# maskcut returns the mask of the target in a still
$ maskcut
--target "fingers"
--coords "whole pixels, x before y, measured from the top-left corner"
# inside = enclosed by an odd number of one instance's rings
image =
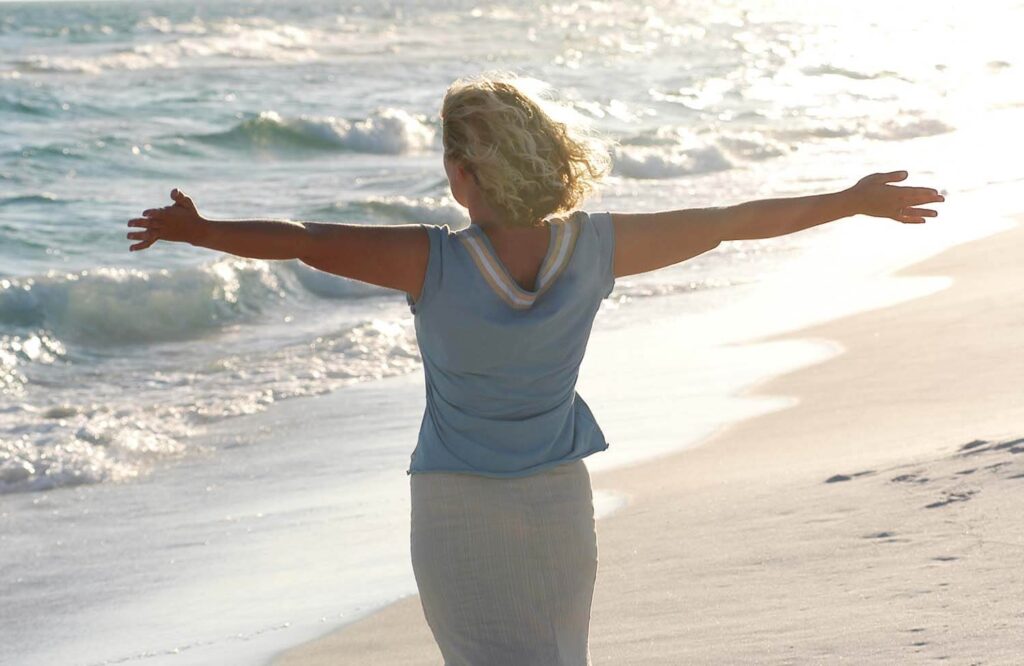
[[[159,239],[159,235],[155,230],[147,229],[148,230],[129,232],[126,239],[133,240],[137,240],[142,242],[134,244],[129,247],[129,251],[135,251],[145,249],[149,247]]]
[[[159,233],[168,212],[176,206],[185,207],[197,211],[191,199],[178,188],[174,188],[171,192],[171,198],[175,203],[170,206],[147,209],[142,212],[142,217],[130,219],[127,224],[128,227],[140,228],[144,231],[129,232],[126,237],[130,240],[140,241],[129,246],[129,251],[136,251],[143,250],[153,245],[159,238]]]
[[[171,197],[177,205],[180,205],[188,208],[194,210],[196,209],[194,202],[184,193],[176,188],[171,191]]]
[[[164,207],[160,208],[147,209],[142,212],[143,217],[149,218],[158,219],[164,215],[169,207]]]
[[[913,223],[917,224],[926,222],[926,218],[937,216],[937,212],[931,209],[912,207],[904,207],[899,210],[893,219],[903,223]]]
[[[128,232],[126,236],[128,240],[137,240],[142,242],[134,244],[129,247],[129,251],[136,251],[145,249],[149,247],[159,239],[159,222],[148,218],[134,218],[128,221],[128,227],[135,227],[145,229],[141,231]]]
[[[941,202],[945,201],[944,196],[936,190],[931,188],[908,187],[906,188],[900,188],[902,191],[902,198],[910,205],[924,203]]]
[[[884,173],[880,173],[872,174],[872,178],[881,183],[904,181],[908,176],[908,172],[904,170],[898,171]]]
[[[196,207],[193,201],[184,193],[176,188],[171,191],[171,198],[175,203],[169,206],[157,208],[152,208],[144,210],[142,214],[143,218],[160,219],[169,211],[176,207],[185,207],[196,212]]]
[[[947,199],[933,190],[921,189],[909,191],[899,196],[899,202],[905,208],[909,206],[920,206],[923,204],[940,204]]]
[[[909,207],[903,208],[903,214],[907,215],[929,217],[936,217],[938,213],[934,210],[925,208]]]

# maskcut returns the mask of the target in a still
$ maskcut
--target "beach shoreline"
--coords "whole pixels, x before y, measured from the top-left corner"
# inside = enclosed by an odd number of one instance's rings
[[[1014,457],[1024,430],[1024,403],[1013,380],[1022,374],[1019,313],[1024,311],[1024,280],[1014,272],[1014,258],[1024,254],[1024,216],[1016,215],[1014,228],[955,246],[892,273],[892,277],[950,276],[954,283],[939,292],[751,342],[827,340],[845,350],[824,361],[761,381],[743,392],[743,397],[798,397],[793,406],[732,422],[690,448],[631,465],[592,472],[594,489],[629,495],[630,503],[598,522],[600,564],[592,618],[591,646],[594,663],[677,663],[695,660],[781,662],[790,659],[983,658],[1009,664],[1015,652],[1011,626],[1021,627],[1024,605],[999,590],[1021,582],[1008,560],[1024,544],[1012,504],[1024,461]],[[432,664],[441,661],[414,594],[319,638],[277,654],[274,665],[331,663]]]

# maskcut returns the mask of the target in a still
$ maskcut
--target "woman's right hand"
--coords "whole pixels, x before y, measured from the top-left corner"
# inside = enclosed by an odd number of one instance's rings
[[[145,210],[140,218],[131,219],[128,223],[128,227],[139,227],[145,231],[128,232],[127,239],[141,241],[129,247],[130,251],[142,250],[148,248],[158,240],[162,240],[195,244],[203,238],[207,225],[207,220],[201,216],[191,198],[176,188],[171,193],[173,204],[165,207]]]
[[[903,187],[890,185],[886,183],[905,180],[908,174],[905,170],[887,173],[877,173],[866,176],[845,191],[853,203],[854,214],[862,214],[875,217],[885,217],[904,223],[924,223],[926,217],[937,217],[937,212],[931,209],[916,207],[923,204],[943,202],[945,198],[936,189],[920,187]]]

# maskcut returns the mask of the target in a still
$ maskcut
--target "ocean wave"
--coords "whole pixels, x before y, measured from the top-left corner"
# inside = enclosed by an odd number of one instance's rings
[[[895,72],[891,71],[866,72],[827,64],[818,66],[803,68],[802,73],[809,76],[820,76],[831,75],[840,76],[856,80],[871,80],[890,77],[906,80]]]
[[[34,116],[51,116],[55,109],[31,103],[25,100],[16,98],[9,94],[4,94],[0,99],[0,112],[8,112]]]
[[[23,327],[41,327],[53,332],[62,340],[95,346],[192,339],[215,331],[225,324],[259,312],[269,300],[285,297],[280,275],[265,262],[225,259],[196,269],[147,271],[119,268],[99,268],[72,273],[0,280],[0,323]]]
[[[655,127],[636,132],[623,137],[620,141],[620,145],[634,147],[669,147],[698,141],[697,134],[687,128],[673,125],[660,125]]]
[[[66,350],[60,342],[45,332],[38,332],[22,336],[14,335],[0,335],[0,395],[16,395],[23,392],[27,379],[19,367],[31,363],[51,364],[66,356]]]
[[[145,34],[150,33],[186,35],[200,35],[207,34],[211,29],[211,25],[198,16],[194,16],[186,21],[176,22],[165,16],[148,16],[134,23],[133,31]]]
[[[447,224],[454,229],[460,228],[468,224],[469,219],[465,209],[449,197],[435,197],[427,196],[416,198],[399,196],[371,197],[364,200],[339,202],[311,209],[309,215],[328,215],[359,220],[367,218],[395,223],[424,223],[438,225]]]
[[[864,135],[869,138],[888,141],[903,140],[938,135],[954,131],[955,127],[935,118],[931,118],[908,115],[906,116],[899,116],[881,121],[872,122],[864,129]]]
[[[30,54],[14,62],[20,72],[99,74],[108,69],[122,69],[127,70],[146,69],[158,66],[173,67],[178,63],[169,60],[156,61],[151,58],[129,51],[125,51],[94,57],[54,56],[42,54]]]
[[[344,386],[408,373],[421,365],[410,317],[402,321],[360,320],[333,334],[271,350],[236,352],[233,345],[213,360],[197,358],[203,350],[195,350],[186,357],[201,368],[175,365],[163,368],[134,364],[112,370],[96,365],[85,371],[97,377],[83,387],[71,381],[42,389],[33,397],[29,385],[21,402],[0,403],[0,494],[41,491],[84,484],[128,481],[146,475],[156,463],[205,451],[191,439],[210,422],[263,411],[279,400],[325,393]]]
[[[845,138],[857,135],[861,132],[861,127],[857,122],[848,120],[837,120],[821,124],[775,130],[773,135],[780,139],[797,142],[819,139]]]
[[[378,154],[399,154],[427,150],[435,147],[436,130],[428,124],[425,116],[411,114],[401,109],[383,108],[376,111],[364,119],[352,122],[342,118],[302,116],[295,118],[286,118],[273,111],[264,111],[257,116],[243,121],[225,132],[202,135],[192,137],[207,143],[239,149],[258,150],[341,150]]]
[[[17,428],[30,431],[14,437],[0,437],[0,494],[43,491],[56,488],[111,481],[125,481],[145,474],[158,461],[181,457],[186,451],[185,445],[170,433],[174,428],[167,422],[142,409],[130,414],[118,413],[106,407],[77,408],[59,405],[42,410],[23,404],[4,410],[3,421],[9,422],[18,418],[33,423],[31,428]]]
[[[745,160],[756,161],[782,156],[790,152],[789,146],[759,131],[748,131],[727,134],[718,137],[717,144],[725,150],[728,154]]]
[[[713,172],[733,168],[734,162],[715,144],[690,148],[668,149],[642,149],[625,146],[616,147],[614,151],[613,172],[624,177],[638,179],[667,179]]]
[[[259,410],[266,404],[286,399],[324,393],[346,385],[405,374],[419,367],[421,362],[411,318],[403,312],[401,320],[370,319],[356,322],[331,333],[318,335],[314,339],[284,346],[270,351],[232,354],[218,359],[209,369],[210,388],[219,387],[216,391],[211,390],[208,398],[189,407],[190,416],[201,422],[237,415],[240,404],[244,407],[263,397]]]
[[[882,119],[867,118],[855,119],[839,119],[814,125],[774,130],[773,137],[786,141],[797,142],[819,139],[842,139],[858,136],[877,140],[896,141],[936,135],[955,131],[955,127],[940,119],[924,116],[917,112],[909,112]]]
[[[227,325],[254,319],[273,306],[292,298],[316,297],[338,299],[366,298],[387,293],[384,288],[319,271],[297,261],[273,262],[226,257],[212,263],[190,268],[147,271],[123,268],[100,268],[65,274],[51,273],[44,276],[0,279],[0,324],[28,328],[44,328],[66,342],[96,347],[124,344],[182,341],[200,338],[217,332]]]
[[[139,157],[151,157],[159,154],[178,156],[203,156],[208,148],[191,143],[180,137],[165,138],[148,141],[129,137],[106,134],[77,140],[31,145],[24,145],[17,149],[6,153],[0,153],[0,157],[19,158],[27,158],[41,165],[52,165],[60,169],[60,163],[65,160],[98,162],[108,160],[123,166],[123,160],[132,160]],[[145,169],[135,160],[132,164],[133,169]],[[67,200],[54,200],[54,204]],[[50,137],[39,137],[45,139]]]
[[[29,159],[37,163],[44,163],[49,160],[87,160],[91,157],[89,146],[80,142],[67,144],[60,143],[32,146],[25,146],[18,150],[5,153],[4,157],[12,157],[16,155]]]
[[[317,58],[316,46],[329,41],[329,35],[319,30],[278,22],[265,17],[242,19],[227,18],[207,24],[197,17],[186,23],[173,23],[162,17],[154,17],[138,23],[139,31],[171,36],[163,39],[148,37],[129,47],[121,47],[106,53],[78,57],[37,53],[27,55],[13,62],[19,70],[33,72],[100,74],[106,71],[128,70],[133,71],[157,68],[176,68],[191,61],[218,59],[265,61],[284,63],[308,62]]]
[[[18,25],[13,16],[6,21],[0,20],[0,27],[7,23],[10,32],[15,32],[37,38],[54,38],[71,41],[75,43],[88,43],[110,39],[114,36],[124,34],[125,30],[119,25],[110,25],[106,23],[93,23],[85,22],[90,15],[86,12],[63,16],[63,20],[58,21],[53,24],[32,24]],[[6,31],[0,28],[0,34]]]
[[[70,200],[63,199],[54,194],[46,192],[43,192],[38,194],[13,196],[4,198],[0,198],[0,207],[12,205],[37,204],[62,204],[71,203]]]
[[[757,130],[697,133],[687,128],[669,125],[648,129],[623,137],[613,151],[615,172],[628,178],[645,179],[660,179],[702,174],[730,169],[742,162],[763,160],[787,154],[791,147],[775,138]]]

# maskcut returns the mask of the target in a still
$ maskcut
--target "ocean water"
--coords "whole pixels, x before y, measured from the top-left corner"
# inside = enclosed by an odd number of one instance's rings
[[[450,198],[440,161],[438,109],[445,86],[457,76],[506,67],[549,83],[571,106],[615,142],[614,174],[594,209],[648,209],[725,204],[760,196],[827,191],[898,163],[876,159],[908,142],[953,132],[978,118],[973,109],[1019,103],[1019,67],[1008,44],[968,42],[963,11],[950,2],[876,21],[868,11],[821,7],[808,16],[795,3],[782,10],[771,3],[586,3],[477,6],[473,3],[172,2],[4,3],[0,16],[0,384],[5,404],[0,412],[0,492],[30,492],[70,485],[136,478],[161,461],[190,454],[190,436],[212,420],[259,411],[278,401],[411,371],[419,364],[408,313],[398,293],[314,271],[301,264],[252,261],[168,244],[129,256],[124,223],[144,208],[166,204],[171,187],[183,187],[210,216],[271,217],[382,224],[425,222],[463,226],[466,216]],[[796,237],[729,244],[687,268],[622,282],[617,297],[642,298],[681,291],[722,290],[758,279],[761,267],[807,241]],[[920,164],[913,180],[948,189],[955,182],[931,164]]]
[[[21,603],[0,607],[0,627],[19,629],[6,645],[16,663],[44,663],[36,646],[52,637],[44,618],[83,624],[81,608],[97,608],[97,592],[72,574],[81,563],[42,546],[54,540],[81,546],[103,517],[131,527],[153,519],[163,529],[195,507],[166,493],[183,468],[214,489],[252,471],[265,432],[275,431],[277,446],[300,448],[303,402],[348,391],[365,398],[400,385],[408,401],[388,407],[418,422],[415,375],[422,368],[403,294],[314,271],[298,262],[261,262],[165,243],[129,255],[125,222],[182,187],[210,216],[394,224],[425,222],[461,227],[469,221],[448,192],[441,160],[438,112],[445,87],[457,77],[492,69],[509,69],[548,84],[565,104],[613,141],[613,173],[587,210],[649,210],[731,204],[755,198],[819,193],[847,187],[867,173],[907,168],[911,183],[940,188],[948,198],[939,219],[922,226],[859,217],[780,238],[729,243],[679,266],[619,280],[595,327],[619,330],[671,311],[715,322],[749,319],[771,291],[841,273],[852,285],[841,302],[781,297],[790,324],[884,301],[886,294],[864,289],[871,275],[997,228],[991,222],[1024,174],[1010,146],[1024,116],[1024,65],[1013,30],[1024,22],[1024,5],[1008,0],[981,3],[699,2],[268,2],[0,2],[0,581]],[[377,466],[333,465],[339,507],[403,491],[404,465],[415,441],[406,437],[377,458],[368,444],[345,452],[369,456]],[[216,645],[230,654],[232,642],[190,637],[207,617],[172,636],[140,629],[123,653],[67,647],[84,662],[209,659],[209,652],[175,653],[165,645]],[[147,541],[124,551],[82,549],[107,562],[100,581],[140,568],[132,585],[155,585],[169,543]],[[217,635],[264,635],[288,614],[255,594],[251,612]],[[354,410],[333,426],[375,443],[410,430]],[[344,534],[391,534],[404,507],[389,503],[378,526],[357,509],[345,514]],[[392,581],[357,593],[363,610],[409,590],[407,571],[391,568],[380,575]],[[349,572],[395,557],[394,541],[359,541]],[[266,489],[309,480],[283,460],[259,473]],[[710,348],[729,336],[708,324],[690,342]],[[113,510],[128,497],[139,507],[167,506],[164,523],[149,512]],[[262,535],[295,538],[295,524],[282,518]],[[732,378],[708,389],[718,395],[754,378]],[[356,577],[336,579],[338,591],[358,587]],[[308,450],[307,471],[326,463]],[[268,640],[246,657],[266,653]],[[210,511],[232,514],[216,501]],[[982,193],[1005,192],[998,202]]]

